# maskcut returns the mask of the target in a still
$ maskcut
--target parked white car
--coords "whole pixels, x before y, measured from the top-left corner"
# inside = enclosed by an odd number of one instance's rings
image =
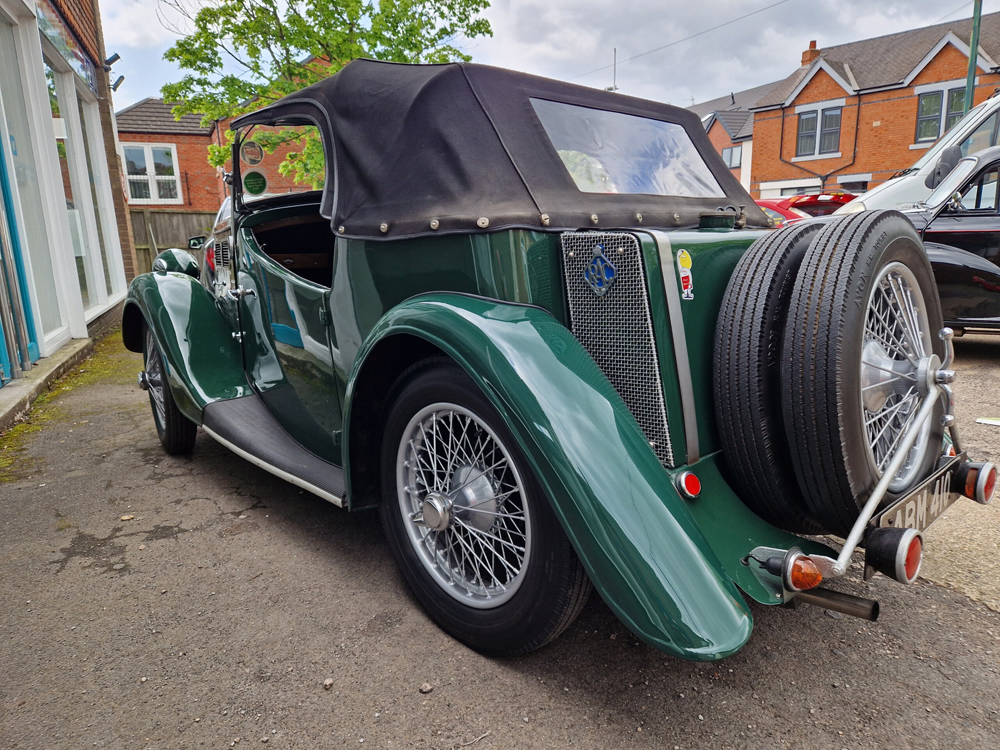
[[[835,214],[845,214],[874,209],[909,209],[926,200],[932,191],[961,158],[997,144],[1000,118],[1000,97],[995,93],[991,98],[970,110],[964,117],[932,146],[910,167],[891,179],[868,191],[858,198],[838,209]]]

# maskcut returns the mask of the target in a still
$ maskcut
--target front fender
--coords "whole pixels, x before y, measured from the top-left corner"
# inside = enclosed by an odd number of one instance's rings
[[[233,337],[233,329],[221,313],[213,296],[196,280],[185,273],[145,273],[134,279],[130,286],[123,314],[123,330],[126,334],[126,346],[135,351],[142,351],[141,338],[137,337],[139,314],[150,329],[162,355],[172,396],[182,413],[197,424],[201,424],[203,407],[214,401],[248,395],[252,392],[247,383],[239,344]]]
[[[928,241],[925,246],[934,274],[942,305],[943,318],[946,324],[963,327],[1000,327],[1000,267],[979,255],[955,247]]]
[[[745,602],[698,527],[623,401],[576,339],[548,313],[538,308],[452,294],[433,294],[410,299],[388,312],[367,338],[353,367],[347,390],[345,425],[350,430],[352,398],[367,355],[384,339],[401,333],[423,338],[445,352],[469,373],[498,409],[536,473],[594,585],[618,617],[643,640],[657,648],[683,658],[699,660],[719,659],[735,652],[748,640],[753,622]]]

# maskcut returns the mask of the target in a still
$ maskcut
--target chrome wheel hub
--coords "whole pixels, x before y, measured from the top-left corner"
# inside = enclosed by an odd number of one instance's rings
[[[933,390],[930,386],[941,363],[932,350],[930,326],[923,295],[912,271],[902,263],[891,263],[883,269],[873,288],[868,301],[860,370],[861,394],[860,400],[869,460],[878,478],[886,470],[906,432],[915,418],[922,402]],[[902,466],[889,486],[889,492],[899,492],[910,484],[922,465],[929,446],[930,424],[929,419],[921,429]]]
[[[421,522],[425,527],[437,531],[444,531],[451,522],[453,505],[451,499],[445,495],[435,492],[429,494],[425,499],[421,508]]]
[[[444,591],[467,605],[479,608],[496,607],[509,599],[520,586],[528,564],[532,531],[531,516],[525,500],[521,478],[505,446],[489,426],[470,410],[451,403],[435,403],[417,411],[404,430],[397,453],[397,497],[407,536],[422,565]]]
[[[459,466],[452,476],[450,487],[455,507],[455,516],[479,531],[486,532],[494,525],[497,509],[496,493],[489,476],[479,467],[469,465]]]

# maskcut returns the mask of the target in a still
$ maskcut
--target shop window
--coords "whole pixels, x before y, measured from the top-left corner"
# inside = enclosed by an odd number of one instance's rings
[[[175,146],[171,144],[160,145],[146,144],[123,144],[123,159],[125,164],[129,191],[129,203],[134,204],[164,203],[173,204],[182,203],[180,179]]]
[[[918,96],[916,138],[916,142],[931,142],[937,140],[940,135],[948,130],[961,119],[964,114],[965,92],[964,88],[955,88],[948,90],[942,90],[923,93]]]
[[[741,167],[742,149],[742,144],[738,144],[731,147],[722,149],[722,157],[728,167],[732,169]]]

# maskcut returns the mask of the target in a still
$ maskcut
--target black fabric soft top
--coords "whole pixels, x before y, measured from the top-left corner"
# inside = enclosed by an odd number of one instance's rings
[[[473,64],[411,65],[362,59],[353,61],[336,74],[233,122],[232,126],[316,124],[322,131],[328,171],[320,210],[339,235],[361,238],[396,238],[439,233],[478,232],[518,227],[547,230],[624,227],[676,227],[697,225],[700,213],[730,206],[745,206],[749,225],[767,227],[766,219],[711,145],[697,115],[677,107],[501,69]],[[723,191],[723,196],[691,198],[634,193],[580,192],[532,107],[531,98],[647,118],[682,126]]]

